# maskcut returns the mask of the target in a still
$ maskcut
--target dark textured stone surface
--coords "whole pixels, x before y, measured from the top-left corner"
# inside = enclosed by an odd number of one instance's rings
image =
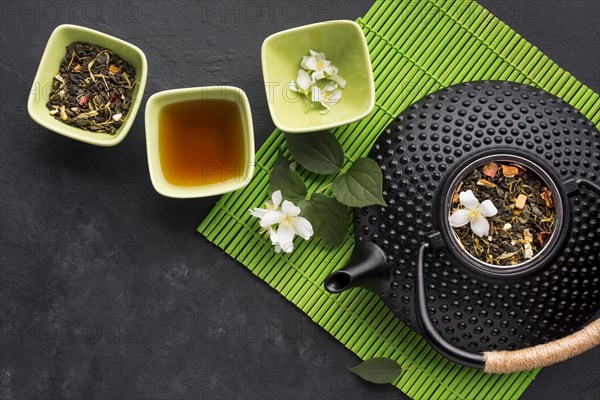
[[[276,31],[320,20],[357,17],[366,13],[371,1],[241,2],[142,1],[138,2],[31,2],[1,1],[0,239],[1,321],[0,398],[8,398],[314,398],[404,398],[396,388],[366,384],[345,370],[359,360],[274,291],[194,232],[196,227],[217,198],[180,201],[164,198],[154,192],[147,173],[142,107],[128,137],[117,148],[103,149],[79,143],[46,131],[28,118],[25,103],[38,62],[49,34],[60,23],[84,24],[132,42],[144,50],[149,60],[149,77],[145,98],[159,90],[213,84],[232,84],[245,88],[252,103],[257,145],[262,144],[273,128],[261,87],[260,48],[263,38]],[[486,6],[595,91],[599,91],[598,3],[594,1],[483,1]],[[542,372],[523,397],[529,399],[598,398],[600,353],[596,350]]]

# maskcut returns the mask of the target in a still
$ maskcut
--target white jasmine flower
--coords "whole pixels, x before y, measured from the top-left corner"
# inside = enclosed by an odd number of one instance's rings
[[[326,109],[320,112],[323,114],[329,112],[330,108],[339,102],[341,98],[342,94],[337,84],[333,83],[329,83],[322,89],[317,87],[313,87],[312,97],[314,102],[319,102]]]
[[[281,210],[277,209],[281,200],[281,191],[275,191],[272,196],[272,201],[271,206],[267,203],[265,209],[257,208],[250,210],[251,215],[259,218],[261,227],[269,229],[271,241],[274,246],[276,252],[284,251],[289,254],[293,249],[293,240],[296,234],[307,240],[314,234],[312,226],[308,220],[299,216],[301,210],[291,202],[286,200],[283,201]],[[275,228],[276,224],[279,227]]]
[[[333,83],[327,85],[323,88],[322,93],[321,103],[327,108],[332,106],[338,103],[341,98],[342,93],[337,84]]]
[[[309,89],[314,86],[314,81],[310,77],[306,71],[299,69],[296,81],[292,81],[290,84],[290,90],[300,93],[309,98]]]
[[[326,57],[324,53],[317,52],[311,49],[310,51],[309,49],[309,56],[303,56],[302,62],[301,63],[301,67],[307,70],[312,70],[311,66],[314,66],[314,61],[326,61]]]
[[[315,86],[311,87],[311,94],[310,101],[314,103],[320,103],[321,101],[322,95],[322,91],[318,86]]]
[[[320,60],[325,60],[326,58],[325,54],[321,52],[317,52],[311,49],[309,51],[310,55],[315,57]]]
[[[472,191],[468,189],[468,191],[460,193],[459,198],[460,202],[464,208],[457,210],[450,216],[449,220],[452,227],[462,227],[470,222],[470,227],[474,234],[480,237],[487,236],[489,233],[490,225],[486,218],[492,217],[497,214],[498,210],[494,205],[491,200],[486,200],[481,203],[477,200]]]
[[[297,92],[303,95],[307,105],[306,112],[319,103],[324,109],[320,112],[324,114],[328,113],[331,107],[339,102],[341,95],[341,91],[346,85],[346,80],[339,75],[339,70],[326,58],[325,54],[311,50],[308,56],[304,56],[300,64],[301,68],[298,72],[297,79],[291,82],[289,88],[293,91]]]
[[[280,190],[273,192],[270,200],[265,203],[265,208],[254,208],[254,210],[249,210],[250,214],[255,217],[262,219],[268,212],[277,211],[281,203],[282,199],[282,195]],[[269,229],[270,238],[273,245],[277,245],[277,237],[276,230],[271,226],[267,229]]]
[[[345,88],[346,84],[346,80],[340,76],[336,74],[327,77],[330,79],[336,82],[341,88]],[[336,69],[337,71],[337,68]]]
[[[346,80],[339,75],[339,69],[331,64],[326,72],[327,74],[325,77],[337,83],[341,88],[345,88],[346,84]],[[316,79],[321,79],[314,76],[316,74],[313,74],[313,79],[318,80]]]
[[[310,56],[304,57],[301,63],[301,67],[314,72],[313,73],[313,78],[316,80],[324,78],[326,71],[332,72],[332,65],[331,61],[325,59],[325,53],[319,53],[313,50],[310,50]]]
[[[317,81],[326,78],[332,79],[344,89],[346,82],[342,77],[338,75],[339,71],[328,59],[327,61],[325,54],[310,50],[310,56],[304,56],[300,66],[306,70],[313,71],[311,75],[313,80]]]

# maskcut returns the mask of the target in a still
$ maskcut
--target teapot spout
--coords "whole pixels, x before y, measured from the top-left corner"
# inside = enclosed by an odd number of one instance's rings
[[[372,291],[378,294],[384,292],[388,279],[389,270],[386,264],[386,256],[383,250],[377,245],[371,242],[365,241],[361,241],[356,243],[354,250],[350,259],[345,267],[332,273],[325,279],[324,284],[325,288],[331,293],[339,293],[351,288],[358,287],[362,287]]]

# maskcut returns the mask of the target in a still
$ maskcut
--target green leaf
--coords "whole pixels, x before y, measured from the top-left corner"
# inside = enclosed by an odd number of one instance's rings
[[[367,158],[360,158],[354,162],[347,172],[337,177],[332,186],[332,194],[342,203],[352,207],[363,207],[376,204],[385,206],[386,204],[382,196],[382,176],[380,168],[374,160]]]
[[[303,201],[300,206],[302,209],[301,215],[311,222],[315,235],[321,238],[325,244],[335,247],[340,245],[343,242],[351,222],[351,217],[347,207],[343,205],[333,198],[324,194],[314,193],[309,200]]]
[[[388,358],[372,358],[354,367],[349,369],[349,371],[370,382],[378,384],[392,383],[399,378],[402,372],[400,365],[395,361]]]
[[[296,204],[305,199],[307,192],[306,187],[302,179],[297,172],[293,171],[290,167],[290,161],[285,158],[281,153],[279,156],[273,167],[270,178],[270,182],[268,191],[270,195],[277,190],[281,190],[283,199],[288,200]]]
[[[344,161],[344,152],[339,142],[331,132],[325,131],[321,132],[315,132],[296,134],[285,133],[288,148],[295,160],[307,170],[320,174],[329,174],[336,173],[340,171]]]

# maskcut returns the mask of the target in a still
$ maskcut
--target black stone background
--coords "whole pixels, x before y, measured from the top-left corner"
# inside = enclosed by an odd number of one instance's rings
[[[354,19],[366,13],[372,1],[274,1],[263,2],[213,1],[97,1],[1,1],[1,111],[0,160],[1,330],[0,399],[56,398],[306,398],[406,398],[392,386],[365,383],[345,370],[360,361],[295,307],[194,231],[218,198],[179,200],[164,198],[152,189],[147,170],[142,106],[128,138],[115,148],[99,148],[68,139],[40,128],[27,116],[26,99],[41,55],[50,33],[59,23],[74,23],[94,28],[132,42],[144,50],[150,63],[145,98],[163,89],[230,83],[247,90],[253,111],[257,148],[273,130],[262,86],[260,47],[264,37],[281,30],[326,19]],[[482,1],[490,10],[594,90],[600,92],[599,41],[600,2],[586,1]],[[543,370],[522,398],[526,399],[600,399],[600,349],[572,360]]]

